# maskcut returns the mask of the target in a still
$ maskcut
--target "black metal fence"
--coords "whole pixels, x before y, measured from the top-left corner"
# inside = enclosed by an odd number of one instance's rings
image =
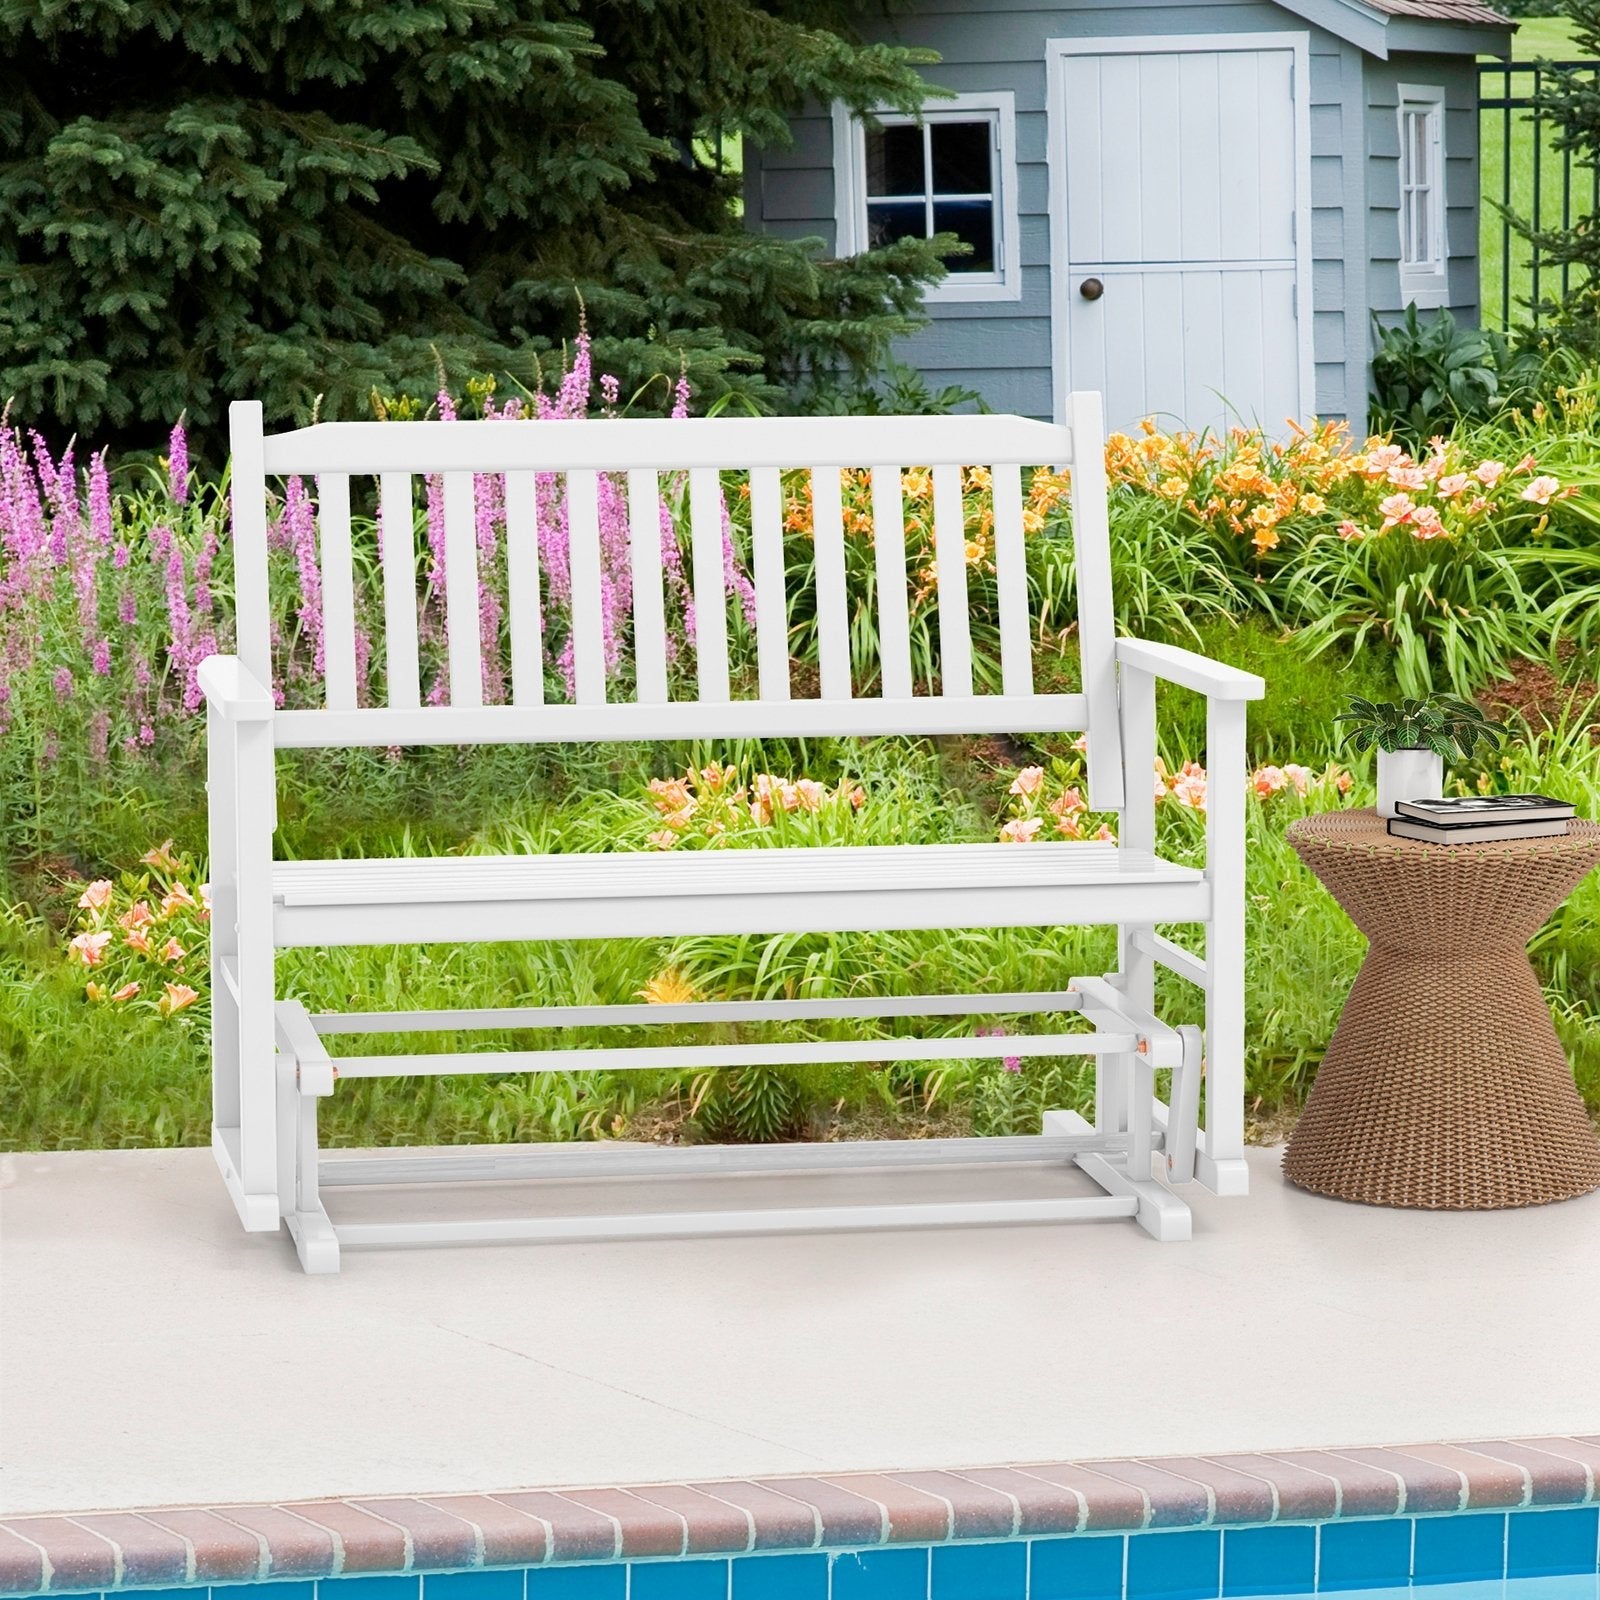
[[[1540,301],[1565,295],[1572,285],[1570,264],[1547,263],[1495,203],[1540,229],[1567,228],[1580,218],[1600,212],[1600,171],[1575,159],[1572,152],[1556,148],[1556,127],[1537,105],[1537,94],[1554,73],[1600,76],[1600,60],[1479,64],[1480,183],[1483,212],[1480,246],[1483,320],[1509,327],[1513,319],[1537,322]]]

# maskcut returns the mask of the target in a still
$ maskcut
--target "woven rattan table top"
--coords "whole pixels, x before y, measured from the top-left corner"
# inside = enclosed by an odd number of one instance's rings
[[[1373,809],[1327,812],[1292,823],[1287,831],[1288,842],[1338,900],[1368,939],[1444,959],[1466,954],[1472,944],[1508,941],[1524,945],[1570,892],[1600,860],[1600,825],[1575,819],[1564,836],[1447,846],[1391,836]]]
[[[1385,821],[1371,807],[1324,812],[1292,823],[1286,833],[1292,843],[1303,841],[1328,849],[1393,856],[1399,860],[1437,860],[1441,855],[1500,858],[1513,862],[1548,856],[1581,858],[1600,847],[1600,824],[1581,819],[1571,820],[1567,834],[1550,837],[1444,845],[1390,835]]]

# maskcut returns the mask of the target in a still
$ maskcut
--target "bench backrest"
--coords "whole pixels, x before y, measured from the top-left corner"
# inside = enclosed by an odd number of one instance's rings
[[[1007,416],[325,423],[268,437],[254,402],[231,407],[238,655],[249,672],[269,684],[268,481],[315,477],[325,707],[279,712],[274,735],[280,745],[318,746],[1073,730],[1088,732],[1090,801],[1099,808],[1121,806],[1122,780],[1113,655],[1113,620],[1100,396],[1073,394],[1063,426]],[[1081,694],[1035,694],[1025,553],[1023,468],[1071,467]],[[930,471],[937,593],[938,695],[914,693],[901,472]],[[989,470],[1002,692],[974,692],[962,469]],[[784,550],[785,473],[806,473],[814,550],[818,697],[793,697]],[[483,475],[503,476],[509,689],[504,704],[484,704],[476,504]],[[350,480],[376,478],[386,704],[360,705]],[[879,692],[866,696],[852,685],[843,470],[869,471]],[[425,705],[418,665],[417,495],[430,491],[442,501],[447,698]],[[757,694],[736,700],[730,679],[724,495],[731,480],[749,497]],[[690,557],[680,582],[694,607],[694,696],[672,698],[663,592],[662,492],[679,493],[686,477]],[[571,618],[566,702],[548,701],[541,622],[540,523],[556,504],[566,523],[561,580]],[[624,700],[607,676],[617,601],[601,539],[602,496],[612,516],[625,496],[631,685]]]

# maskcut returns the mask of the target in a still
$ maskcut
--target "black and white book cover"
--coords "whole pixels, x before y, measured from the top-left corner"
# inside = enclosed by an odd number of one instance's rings
[[[1510,794],[1396,801],[1395,810],[1401,816],[1440,827],[1475,827],[1505,823],[1564,820],[1575,815],[1572,804],[1539,794]]]

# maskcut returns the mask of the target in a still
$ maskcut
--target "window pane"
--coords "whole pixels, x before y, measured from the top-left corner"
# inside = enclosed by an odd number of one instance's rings
[[[920,195],[926,192],[923,156],[923,130],[915,126],[891,126],[875,130],[869,128],[866,133],[867,192],[869,196],[892,195]]]
[[[992,192],[991,159],[992,134],[990,121],[984,120],[965,122],[934,121],[930,125],[934,192],[948,194],[988,194]]]
[[[1413,195],[1415,229],[1413,259],[1418,265],[1431,265],[1433,253],[1432,226],[1432,194],[1428,188],[1418,188]]]
[[[995,272],[994,230],[992,201],[937,202],[934,207],[934,232],[952,233],[973,247],[971,254],[952,255],[946,259],[951,274],[972,273],[991,273]]]
[[[1412,182],[1419,184],[1428,184],[1431,180],[1427,132],[1429,119],[1426,114],[1413,114],[1410,118],[1413,142],[1412,153]]]
[[[922,238],[927,237],[925,206],[921,201],[911,202],[871,202],[867,208],[869,248],[877,248],[906,237]]]

